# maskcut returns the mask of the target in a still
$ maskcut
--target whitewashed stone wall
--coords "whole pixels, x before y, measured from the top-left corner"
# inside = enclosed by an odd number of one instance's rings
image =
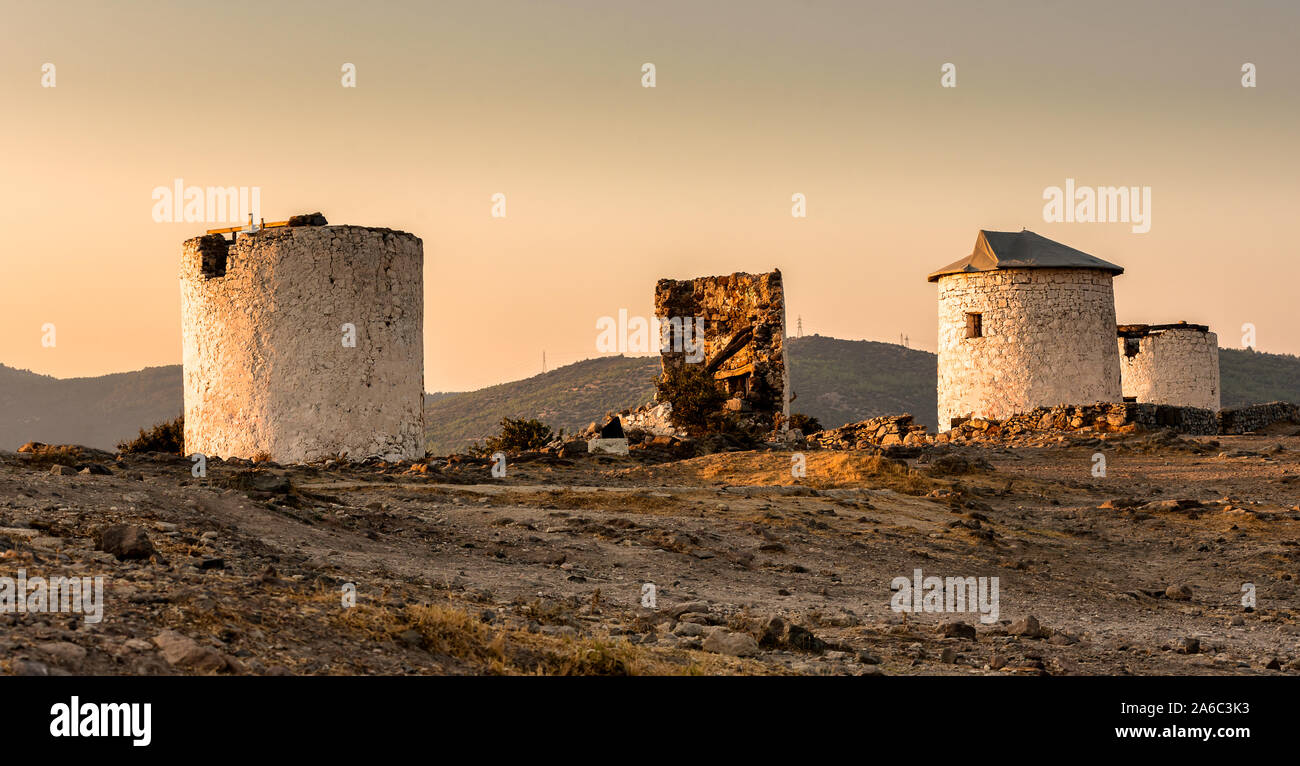
[[[1120,371],[1115,341],[1116,323],[1111,272],[1089,269],[1008,269],[942,276],[938,280],[938,415],[940,431],[949,430],[953,418],[970,416],[999,419],[1040,406],[1122,401]],[[981,313],[983,337],[966,339],[966,313]]]
[[[1123,396],[1136,398],[1137,402],[1197,407],[1217,411],[1221,408],[1219,354],[1216,334],[1195,329],[1171,328],[1153,331],[1144,337],[1132,339],[1137,345],[1137,354],[1126,356],[1126,338],[1118,337],[1118,348],[1121,367]]]
[[[409,233],[357,226],[322,226],[272,229],[239,238],[228,250],[224,276],[207,277],[202,273],[199,237],[184,242],[181,275],[185,440],[187,453],[246,458],[265,452],[278,462],[297,462],[344,454],[353,461],[376,455],[391,460],[423,456],[423,241]],[[356,326],[355,348],[343,345],[345,322]]]

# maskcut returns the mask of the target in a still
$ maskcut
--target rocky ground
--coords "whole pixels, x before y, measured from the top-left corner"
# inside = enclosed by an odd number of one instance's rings
[[[1072,436],[1043,446],[941,445],[892,449],[885,455],[835,450],[763,450],[681,459],[648,449],[627,457],[524,454],[510,460],[505,478],[493,478],[486,460],[458,456],[424,463],[284,466],[212,459],[199,479],[186,458],[51,447],[0,455],[0,577],[104,577],[104,620],[91,624],[75,613],[17,613],[0,607],[0,674],[431,674],[531,673],[812,674],[1300,674],[1300,610],[1295,583],[1300,556],[1300,433],[1292,424],[1267,434],[1192,438],[1152,432],[1105,439]],[[891,609],[891,582],[916,571],[939,577],[998,577],[999,620],[985,625],[975,612],[906,614]],[[656,607],[641,606],[644,584],[655,585]],[[1255,607],[1242,606],[1245,583],[1254,585]],[[1105,476],[1093,475],[1098,452],[1106,458]],[[801,455],[807,476],[791,475]]]

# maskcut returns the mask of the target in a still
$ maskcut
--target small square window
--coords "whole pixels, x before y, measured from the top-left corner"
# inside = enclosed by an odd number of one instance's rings
[[[982,314],[978,313],[968,313],[966,315],[966,338],[975,338],[982,337]]]

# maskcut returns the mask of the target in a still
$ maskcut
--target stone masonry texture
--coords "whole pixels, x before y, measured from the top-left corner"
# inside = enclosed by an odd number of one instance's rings
[[[185,241],[181,269],[185,451],[212,456],[251,458],[263,453],[278,462],[299,462],[329,457],[407,459],[423,456],[423,247],[421,239],[405,232],[357,226],[298,226],[239,236],[223,255],[219,234]],[[355,346],[345,345],[345,324],[355,327]]]
[[[752,336],[738,351],[719,366],[714,376],[733,398],[769,428],[778,428],[787,421],[789,413],[789,393],[785,344],[786,317],[782,277],[779,270],[760,274],[739,273],[681,281],[664,279],[657,282],[655,294],[655,312],[660,319],[681,318],[687,320],[697,317],[703,319],[704,364],[714,362],[733,339],[743,332],[752,332]],[[673,366],[687,363],[685,352],[669,349],[663,351],[662,360],[665,372]]]
[[[1112,274],[1100,269],[1058,268],[1026,268],[952,274],[938,277],[938,416],[940,430],[947,430],[955,418],[971,417],[1001,419],[1039,407],[1070,403],[1115,402],[1122,401]],[[979,314],[982,336],[967,338],[968,313]]]
[[[1122,331],[1117,340],[1121,368],[1123,396],[1135,398],[1138,403],[1168,404],[1216,410],[1220,409],[1219,353],[1216,334],[1194,326],[1182,327],[1145,328],[1139,325],[1126,333]]]

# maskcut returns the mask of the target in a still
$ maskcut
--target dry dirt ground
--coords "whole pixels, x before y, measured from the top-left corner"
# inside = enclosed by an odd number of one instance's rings
[[[857,452],[806,451],[806,478],[793,478],[791,450],[749,451],[678,460],[644,451],[629,458],[518,455],[500,480],[478,459],[430,460],[428,466],[382,464],[283,466],[211,459],[201,479],[182,456],[106,454],[74,447],[0,456],[0,575],[104,577],[104,620],[93,624],[72,613],[0,613],[0,674],[368,674],[581,673],[710,674],[1300,674],[1300,605],[1295,594],[1300,542],[1300,439],[1294,424],[1268,434],[1216,438],[1147,434],[1107,440],[1071,438],[1046,446],[963,445],[895,451],[896,460]],[[998,621],[986,625],[975,611],[908,614],[891,609],[891,582],[920,568],[926,576],[999,578]],[[133,559],[102,532],[117,524],[141,528]],[[655,585],[655,608],[641,605],[644,584]],[[1253,584],[1256,606],[1243,607],[1244,584]],[[1106,456],[1106,476],[1093,475],[1096,453]],[[94,463],[110,474],[76,472]]]

